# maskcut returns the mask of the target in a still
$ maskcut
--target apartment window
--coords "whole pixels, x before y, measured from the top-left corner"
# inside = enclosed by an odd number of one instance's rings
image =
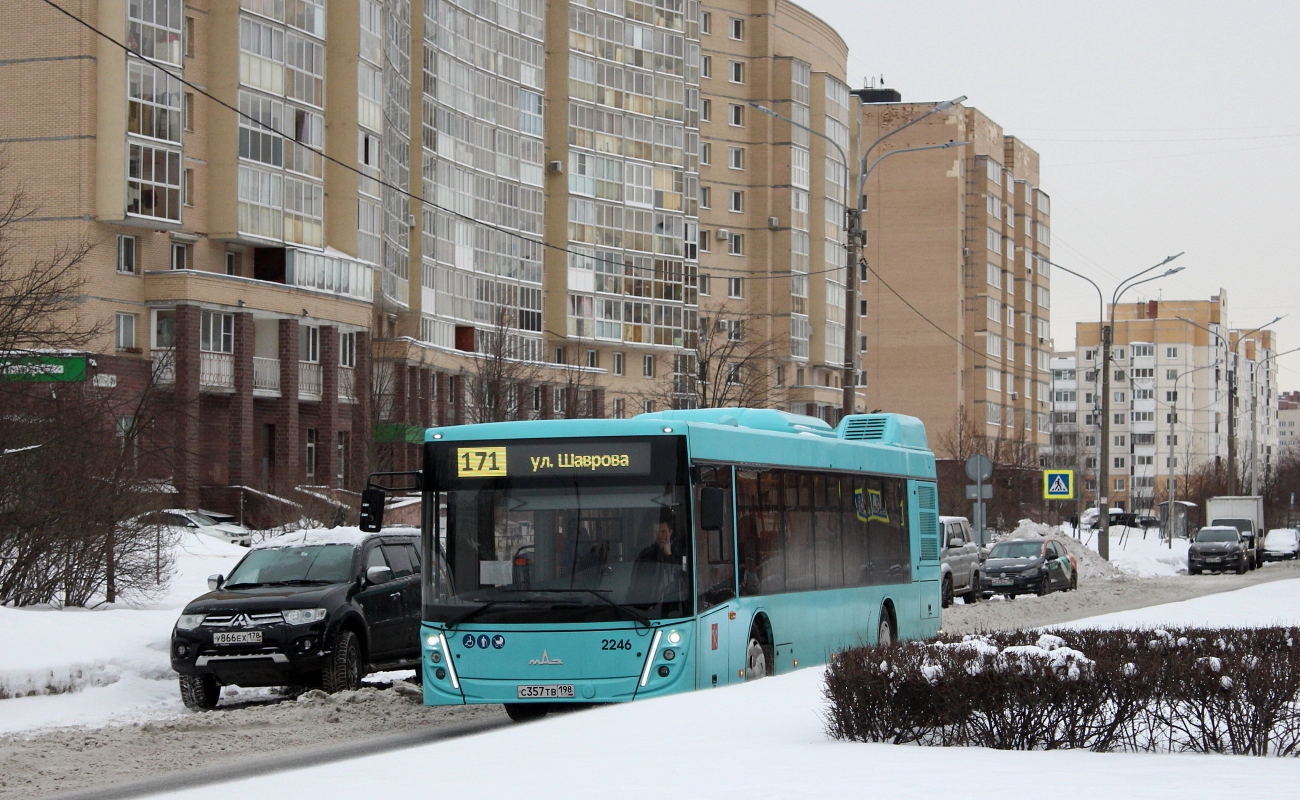
[[[700,32],[707,35],[711,34],[711,12],[706,11],[701,13],[700,22]]]
[[[320,328],[316,326],[300,325],[299,330],[299,362],[319,363],[319,353],[320,343],[319,338]]]
[[[737,277],[732,277],[727,279],[728,289],[728,297],[734,299],[743,299],[743,278]]]
[[[1113,424],[1118,425],[1123,425],[1125,421],[1125,415],[1122,413],[1114,413],[1113,416]]]
[[[711,143],[700,143],[700,155],[699,157],[701,165],[711,165]],[[708,121],[706,113],[702,112],[701,117],[704,121]],[[710,102],[706,100],[702,102],[706,105]]]
[[[1000,233],[989,227],[986,231],[986,242],[988,250],[996,254],[1002,254],[1002,237]]]
[[[1126,352],[1124,348],[1115,348],[1113,351],[1113,358],[1118,361],[1122,361],[1125,360],[1125,352]]]
[[[647,399],[642,402],[643,412],[644,413],[648,414],[653,412],[654,408],[654,404],[652,400]]]
[[[129,61],[127,67],[128,110],[127,131],[133,134],[176,143],[180,143],[183,121],[183,98],[182,85],[178,79],[158,67],[137,61]]]
[[[1122,478],[1117,478],[1113,480],[1114,492],[1124,492],[1126,484],[1126,480]]]
[[[744,161],[745,149],[742,147],[728,147],[728,165],[730,169],[739,170],[744,170]]]
[[[1122,403],[1126,402],[1126,393],[1121,391],[1117,391],[1113,393],[1113,402],[1118,403]]]
[[[227,251],[225,254],[225,271],[227,275],[235,275],[237,270],[237,265],[238,257],[236,253]]]
[[[1173,369],[1168,369],[1170,370],[1166,370],[1166,380],[1175,381],[1177,380],[1179,376],[1177,370]]]
[[[554,353],[554,363],[559,364],[564,364],[565,362],[564,349],[560,347],[556,347]]]
[[[1178,446],[1178,434],[1173,435],[1166,435],[1165,437],[1167,446]]]
[[[534,387],[532,394],[531,410],[535,412],[541,410],[542,406],[542,387]]]
[[[728,253],[732,255],[744,255],[744,236],[741,234],[732,233],[729,238],[728,243]]]
[[[338,335],[339,347],[339,365],[343,367],[355,368],[356,364],[356,332],[345,332]]]
[[[711,208],[711,187],[707,186],[699,186],[699,199],[701,208]]]
[[[613,375],[620,376],[624,375],[624,353],[620,352],[614,352],[612,355],[613,362],[612,369]]]
[[[306,429],[306,438],[305,471],[307,480],[314,479],[316,470],[317,433],[317,429]]]
[[[1002,375],[1001,371],[993,369],[986,369],[986,388],[991,391],[1000,392],[1002,387]]]
[[[183,105],[183,110],[184,130],[191,132],[194,130],[194,94],[188,92],[184,94]]]
[[[743,324],[742,320],[724,320],[720,322],[720,328],[727,330],[727,340],[735,342],[743,341]]]
[[[712,101],[709,99],[701,99],[700,116],[700,122],[711,122],[711,113]],[[707,164],[709,163],[702,154],[701,163]],[[703,146],[707,149],[708,145],[707,144]]]
[[[990,296],[987,300],[987,318],[996,322],[1001,322],[1001,302]]]
[[[1178,397],[1177,391],[1171,391],[1165,391],[1165,402],[1173,402],[1177,401]]]
[[[179,221],[181,217],[180,193],[182,180],[181,157],[180,152],[133,143],[128,147],[127,214]]]
[[[708,296],[710,293],[710,276],[702,274],[698,276],[698,290],[700,295]]]
[[[1179,351],[1177,347],[1167,347],[1165,353],[1165,357],[1168,359],[1177,359],[1179,356]]]
[[[1089,362],[1093,362],[1096,358],[1096,349],[1086,349],[1084,352],[1084,361]]]
[[[191,167],[184,170],[183,193],[183,205],[191,207],[195,204],[193,202],[194,184],[194,171]]]
[[[1117,435],[1113,437],[1113,442],[1115,447],[1125,447],[1127,443],[1125,435]]]
[[[1134,458],[1134,466],[1154,466],[1154,456],[1148,455],[1136,455]]]
[[[173,242],[171,246],[171,269],[176,270],[183,270],[189,268],[190,264],[190,260],[189,245],[182,243]]]
[[[1176,457],[1166,457],[1166,468],[1177,468],[1178,464],[1178,461]]]
[[[131,313],[120,313],[115,314],[115,342],[117,350],[127,350],[135,348],[135,337],[136,315]]]
[[[728,363],[726,371],[726,384],[741,384],[742,365],[738,363]]]
[[[1113,468],[1117,469],[1121,469],[1126,468],[1126,464],[1127,462],[1126,457],[1113,457]]]
[[[1149,400],[1154,398],[1154,391],[1150,389],[1133,389],[1133,400]]]
[[[599,352],[596,350],[587,350],[587,368],[599,368]]]
[[[116,237],[117,243],[117,271],[121,273],[132,274],[136,273],[137,239],[134,235],[119,235]]]
[[[729,18],[729,35],[732,40],[744,41],[744,20],[736,18]]]
[[[341,489],[344,486],[347,460],[346,461],[347,440],[348,434],[340,430],[337,435],[336,476],[336,486]]]
[[[195,33],[195,20],[191,17],[186,17],[184,21],[184,42],[185,56],[194,58],[196,50]]]
[[[233,341],[234,315],[230,314],[206,310],[201,312],[200,339],[200,350],[207,352],[233,353]]]
[[[1154,422],[1154,411],[1135,411],[1131,413],[1131,418],[1133,422]]]
[[[996,334],[986,333],[986,354],[1000,358],[1002,354],[1002,338]]]
[[[649,378],[653,378],[655,373],[654,355],[643,355],[643,377]]]
[[[859,299],[859,315],[864,317],[868,315],[867,300],[863,299]]]
[[[742,127],[744,124],[744,106],[737,104],[729,104],[728,111],[728,121],[731,126]]]
[[[712,62],[712,57],[708,55],[701,56],[700,74],[702,78],[712,78],[712,70],[711,66]]]
[[[1003,272],[1000,266],[992,263],[987,263],[987,283],[991,286],[998,288],[1002,288],[1002,280]]]
[[[739,61],[731,61],[729,64],[729,79],[731,83],[744,84],[744,63]]]
[[[1117,382],[1122,383],[1127,380],[1126,373],[1122,370],[1118,370],[1114,372],[1113,379]]]
[[[737,213],[743,212],[744,208],[744,192],[739,190],[729,190],[728,195],[728,210]]]
[[[1154,357],[1154,346],[1147,344],[1136,344],[1131,346],[1131,354],[1133,358],[1146,357]]]
[[[625,410],[625,402],[623,398],[614,398],[612,401],[612,418],[616,419],[620,419],[624,418]]]

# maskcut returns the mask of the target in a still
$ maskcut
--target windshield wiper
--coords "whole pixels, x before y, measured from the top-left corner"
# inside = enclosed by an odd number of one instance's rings
[[[239,583],[226,583],[221,586],[222,589],[234,589],[253,588],[270,584],[255,582],[241,582]]]
[[[487,601],[482,604],[472,609],[445,623],[447,629],[449,630],[456,627],[457,625],[470,619],[489,608],[498,604],[503,601]]]
[[[295,586],[332,584],[340,582],[324,579],[290,579],[292,580],[277,581],[270,585],[284,585]]]
[[[613,590],[606,589],[602,590],[583,588],[546,588],[544,589],[507,589],[502,591],[521,592],[550,593],[589,593],[605,603],[621,611],[633,620],[649,628],[653,627],[649,618],[632,608],[614,601],[603,595]]]

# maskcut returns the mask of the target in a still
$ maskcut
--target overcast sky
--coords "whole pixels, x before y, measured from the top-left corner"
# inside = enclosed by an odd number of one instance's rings
[[[849,46],[849,80],[855,89],[871,74],[902,93],[904,101],[942,100],[962,96],[1042,155],[1041,187],[1052,196],[1052,259],[1089,276],[1109,294],[1119,281],[1181,250],[1184,272],[1125,293],[1124,301],[1146,298],[1205,299],[1226,288],[1231,325],[1251,328],[1288,313],[1276,326],[1281,351],[1300,346],[1300,291],[1295,234],[1300,224],[1300,45],[1300,4],[1284,2],[1078,2],[875,0],[795,0],[836,27]],[[1075,322],[1097,318],[1097,293],[1085,283],[1057,270],[1052,279],[1052,331],[1058,350],[1073,347]],[[1300,352],[1279,358],[1281,390],[1300,390]]]

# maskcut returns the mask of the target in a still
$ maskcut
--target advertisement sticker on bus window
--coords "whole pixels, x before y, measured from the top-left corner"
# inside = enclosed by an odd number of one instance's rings
[[[876,521],[888,523],[889,519],[884,506],[881,490],[867,489],[864,497],[864,490],[858,487],[854,492],[856,514],[859,521],[867,522]]]

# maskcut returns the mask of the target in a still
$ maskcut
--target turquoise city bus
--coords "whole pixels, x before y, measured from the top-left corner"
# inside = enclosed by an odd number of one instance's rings
[[[711,409],[649,413],[626,420],[541,420],[455,426],[427,430],[420,490],[423,497],[422,675],[425,704],[502,703],[515,720],[540,716],[556,704],[617,702],[739,682],[826,662],[837,651],[860,644],[933,636],[940,625],[938,513],[934,458],[919,419],[891,414],[849,415],[836,429],[815,418],[759,409]]]

